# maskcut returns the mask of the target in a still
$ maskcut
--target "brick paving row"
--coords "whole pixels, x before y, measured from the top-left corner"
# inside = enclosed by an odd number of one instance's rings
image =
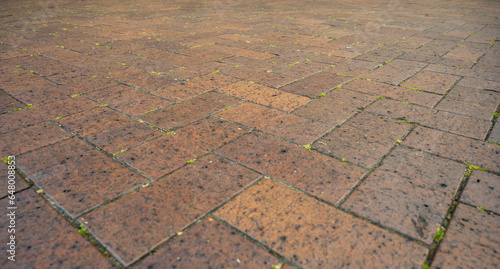
[[[63,1],[6,0],[0,8],[0,158],[15,156],[16,262],[8,260],[9,221],[8,165],[0,165],[0,210],[0,268],[404,268],[500,268],[500,121],[500,32],[500,3],[493,1],[362,1],[168,1]]]

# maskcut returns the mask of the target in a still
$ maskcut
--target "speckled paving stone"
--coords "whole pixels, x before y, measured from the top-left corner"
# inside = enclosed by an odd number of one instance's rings
[[[2,191],[0,194],[0,199],[4,199],[3,198],[10,194],[8,193],[9,189],[8,190],[9,182],[8,176],[9,174],[9,165],[6,163],[1,162],[0,167],[0,172],[3,178],[4,179],[0,181],[0,187]],[[14,172],[15,187],[14,191],[17,192],[24,190],[29,187],[29,185],[23,177],[19,174],[17,170]],[[14,165],[16,160],[14,158]]]
[[[500,92],[500,82],[482,79],[472,78],[463,78],[456,84],[460,86],[473,88],[478,89],[486,89],[495,91]]]
[[[127,191],[140,184],[147,182],[146,178],[139,175],[77,138],[73,138],[18,156],[17,161],[18,168],[24,173],[50,197],[56,201],[70,216],[74,217],[94,207]]]
[[[497,161],[500,157],[500,146],[456,135],[418,126],[403,142],[402,144],[407,146],[425,151],[462,162],[466,162],[495,172],[500,172],[500,163]]]
[[[85,94],[88,98],[109,106],[132,116],[137,116],[152,110],[167,106],[173,102],[161,98],[121,84],[120,86],[112,87]]]
[[[493,119],[493,115],[495,112],[500,101],[500,92],[494,92],[496,91],[478,89],[462,87],[463,86],[455,86],[443,99],[435,108],[439,110],[443,110],[487,120]]]
[[[0,236],[5,239],[5,244],[0,245],[0,250],[3,254],[0,263],[3,268],[88,268],[114,268],[113,264],[102,254],[85,238],[78,233],[74,227],[68,222],[40,196],[34,190],[30,189],[16,194],[16,201],[19,208],[16,212],[16,253],[15,262],[7,260],[8,238],[11,234],[8,234],[9,218],[5,216],[10,213],[6,208],[2,206],[1,213],[4,217],[0,223]],[[3,198],[0,202],[7,202]]]
[[[160,131],[152,128],[145,124],[114,111],[105,107],[97,108],[80,113],[58,119],[56,121],[66,128],[82,137],[111,154],[114,154],[155,138],[161,135]]]
[[[0,158],[14,155],[16,156],[29,151],[63,140],[72,136],[72,135],[50,121],[32,126],[20,129],[0,135]]]
[[[295,114],[309,118],[332,125],[336,125],[340,124],[348,119],[377,99],[378,97],[352,91],[341,89],[337,89],[325,95],[325,96],[312,101],[308,104],[294,111]]]
[[[498,190],[500,189],[500,176],[490,173],[478,170],[473,170],[465,188],[460,199],[463,202],[469,204],[473,206],[481,207],[494,212],[498,214],[500,213],[500,198]]]
[[[218,153],[262,173],[270,176],[293,186],[299,189],[333,203],[337,203],[342,197],[348,193],[366,172],[365,170],[318,153],[280,140],[267,135],[253,132],[238,139],[216,151]]]
[[[444,219],[451,204],[455,193],[466,171],[466,165],[422,152],[400,147],[397,147],[383,162],[381,166],[370,175],[348,198],[342,206],[344,208],[383,225],[394,229],[429,244],[433,243],[433,236],[437,229]]]
[[[15,99],[4,92],[2,91],[0,91],[0,113],[2,113],[24,107],[25,105],[21,102],[20,101]]]
[[[110,77],[128,85],[135,87],[148,92],[162,88],[174,83],[176,82],[173,79],[150,73],[134,68],[130,68],[123,71],[117,72],[113,72]]]
[[[357,115],[316,142],[312,146],[321,152],[338,157],[359,165],[370,168],[374,166],[396,143],[396,141],[400,139],[411,130],[412,126],[408,124],[366,113],[362,113]]]
[[[33,107],[10,113],[0,115],[0,118],[3,123],[0,127],[0,133],[10,132],[14,130],[46,121],[59,117],[68,115],[90,109],[99,104],[97,103],[82,97],[77,97],[75,98],[70,98],[47,104]]]
[[[11,94],[19,94],[31,90],[41,89],[57,85],[37,75],[31,73],[20,68],[14,68],[16,67],[9,69],[7,74],[3,74],[0,78],[0,88]]]
[[[242,124],[247,126],[252,127],[302,145],[306,145],[314,141],[327,131],[332,128],[331,126],[292,114],[287,113],[248,102],[220,113],[218,115],[225,118]]]
[[[152,255],[143,260],[137,268],[183,268],[190,267],[194,265],[207,268],[269,268],[280,263],[278,259],[267,252],[263,249],[252,243],[235,231],[221,223],[209,217],[203,220],[163,247]]]
[[[422,71],[417,74],[409,79],[402,83],[401,86],[419,89],[429,92],[440,93],[438,94],[443,94],[449,90],[456,82],[461,77],[457,76],[427,71]]]
[[[215,214],[237,228],[263,243],[280,254],[301,266],[306,268],[339,267],[380,267],[391,266],[408,268],[421,266],[425,259],[428,250],[422,246],[402,238],[320,202],[314,199],[284,186],[269,179],[265,179],[215,212]]]
[[[242,100],[229,96],[224,95],[214,92],[211,92],[204,94],[180,103],[175,104],[159,110],[140,116],[141,119],[149,123],[166,130],[178,128],[200,119],[208,116],[211,114],[242,102]]]
[[[166,135],[143,144],[117,156],[120,159],[148,175],[154,178],[158,178],[182,166],[187,162],[200,156],[228,142],[249,130],[246,128],[230,122],[211,117],[197,122],[176,131],[172,134]]]
[[[350,77],[340,76],[335,74],[331,72],[322,72],[308,77],[280,88],[280,90],[306,96],[313,98],[317,97],[320,94],[325,93],[346,82],[350,80]]]
[[[260,175],[219,156],[208,155],[166,177],[101,208],[86,215],[81,218],[91,232],[96,236],[116,255],[126,264],[130,263],[176,233],[186,226],[209,212],[259,177]]]
[[[381,99],[366,109],[366,111],[396,119],[399,119],[417,123],[427,127],[436,128],[440,130],[478,139],[484,139],[491,124],[491,122],[485,120],[473,118],[447,112],[405,103],[387,99]]]
[[[498,246],[500,243],[500,223],[498,215],[492,215],[473,207],[461,204],[459,204],[454,214],[434,259],[432,264],[432,268],[496,268],[500,266],[500,258],[498,254]]]
[[[285,111],[291,111],[309,102],[309,98],[271,88],[257,84],[244,81],[241,81],[219,89],[217,91],[248,100],[249,101],[268,106]]]
[[[489,135],[488,140],[488,141],[496,143],[500,143],[500,121],[498,120],[497,120],[492,129]]]
[[[437,95],[395,86],[383,83],[360,79],[356,79],[342,86],[343,90],[344,89],[361,92],[374,95],[391,98],[403,102],[407,102],[416,104],[428,107],[432,107],[441,100],[442,96]]]
[[[397,59],[388,63],[368,74],[363,74],[364,77],[380,82],[387,83],[394,85],[398,85],[406,79],[413,75],[425,66],[425,64],[418,62]]]

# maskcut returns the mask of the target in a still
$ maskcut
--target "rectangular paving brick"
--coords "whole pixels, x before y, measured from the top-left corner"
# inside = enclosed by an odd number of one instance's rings
[[[455,86],[443,99],[435,108],[439,110],[443,110],[486,120],[492,120],[498,104],[500,103],[500,92],[494,92],[496,91],[478,89],[462,87],[463,86]]]
[[[497,120],[492,129],[489,135],[488,140],[488,141],[496,143],[500,143],[500,121]]]
[[[468,87],[478,89],[492,90],[495,91],[500,92],[500,82],[482,79],[472,78],[463,78],[456,84],[459,86]]]
[[[175,80],[162,76],[146,72],[138,69],[133,68],[129,68],[119,72],[113,72],[110,77],[128,85],[135,87],[148,92],[162,88],[174,83],[175,83]]]
[[[13,178],[9,178],[9,171],[12,170],[12,165],[9,169],[9,164],[7,163],[2,162],[2,164],[0,164],[0,173],[5,176],[3,176],[3,180],[0,181],[0,187],[3,191],[0,193],[0,201],[4,201],[6,200],[1,200],[11,194],[8,186],[9,186],[9,181]],[[15,186],[14,193],[16,193],[24,190],[30,187],[30,186],[26,180],[19,174],[17,170],[15,170],[13,179],[15,182]],[[11,164],[15,164],[16,160],[13,158]]]
[[[312,98],[316,98],[320,94],[325,93],[350,80],[350,77],[340,76],[335,74],[331,72],[322,72],[310,76],[296,82],[292,83],[280,88],[280,90],[292,93],[306,96]]]
[[[15,131],[0,135],[0,158],[14,155],[16,156],[29,151],[46,146],[71,137],[72,135],[50,121],[32,126],[15,130]]]
[[[436,268],[451,268],[459,265],[465,268],[496,268],[500,263],[500,259],[498,255],[498,248],[500,233],[499,216],[490,214],[475,208],[463,204],[459,204],[453,216],[449,226],[432,262],[432,266]]]
[[[135,146],[139,144],[155,138],[161,135],[161,132],[152,128],[145,124],[114,111],[105,107],[97,108],[80,113],[58,119],[57,122],[72,132],[77,134],[86,140],[101,148],[111,154],[115,154],[121,151]]]
[[[212,210],[258,178],[259,174],[221,157],[208,155],[166,177],[103,207],[80,218],[86,225],[91,233],[98,237],[108,249],[126,264],[132,262],[188,225]]]
[[[20,68],[13,67],[8,69],[0,78],[0,88],[13,95],[23,93],[29,90],[34,90],[46,88],[53,86],[56,86],[56,84],[37,75],[24,70]]]
[[[409,89],[401,87],[393,86],[388,84],[382,83],[366,80],[361,79],[357,79],[345,84],[342,88],[344,89],[361,92],[374,95],[386,97],[397,100],[403,102],[408,102],[428,107],[432,107],[441,100],[442,96]]]
[[[423,71],[418,73],[401,84],[401,86],[413,88],[422,90],[428,92],[432,92],[442,94],[446,93],[457,81],[460,77],[458,76],[439,73],[427,71]]]
[[[361,93],[342,89],[337,89],[327,94],[323,97],[314,100],[302,107],[294,111],[295,114],[333,125],[338,125],[345,121],[354,115],[360,110],[364,108],[377,99],[376,96]]]
[[[303,191],[319,197],[332,203],[336,203],[352,189],[366,171],[365,170],[329,157],[283,141],[264,134],[254,132],[238,139],[218,150],[216,152],[255,170],[291,185]]]
[[[211,114],[242,102],[241,100],[233,97],[224,95],[214,92],[210,92],[167,107],[141,116],[139,117],[145,121],[166,130],[178,128],[200,119],[208,116]]]
[[[366,109],[369,112],[397,119],[405,120],[411,122],[415,122],[427,127],[436,128],[440,130],[462,135],[478,139],[484,139],[491,124],[491,122],[485,120],[468,117],[452,113],[414,105],[410,104],[405,104],[397,101],[386,99],[381,99]]]
[[[168,243],[153,255],[149,256],[140,264],[139,268],[162,268],[169,266],[183,268],[194,265],[207,268],[211,267],[216,268],[228,266],[232,267],[259,268],[268,268],[280,263],[278,259],[263,249],[252,243],[239,234],[212,218],[208,217],[172,241]]]
[[[387,83],[394,85],[398,85],[406,79],[410,77],[426,66],[426,64],[418,62],[397,59],[388,63],[368,74],[364,77],[380,82]]]
[[[25,104],[14,98],[8,94],[2,91],[0,91],[0,113],[4,113],[5,112],[14,110],[20,108],[25,107]]]
[[[268,246],[281,255],[305,268],[342,267],[346,266],[363,267],[383,267],[392,266],[409,268],[418,267],[424,262],[427,254],[426,248],[352,216],[275,182],[269,179],[264,179],[215,212],[215,214],[242,231]]]
[[[500,172],[500,164],[498,160],[500,156],[500,146],[493,144],[480,141],[423,127],[417,127],[405,140],[403,144],[410,147],[422,150],[448,158],[482,167],[495,172]]]
[[[232,123],[211,117],[197,122],[178,130],[172,134],[166,135],[143,144],[117,156],[120,159],[155,179],[160,177],[180,167],[189,161],[209,152],[214,149],[227,143],[242,134],[248,131],[248,129]]]
[[[348,198],[343,204],[342,207],[364,217],[429,244],[433,242],[435,232],[444,219],[453,201],[454,196],[466,171],[466,166],[460,163],[410,149],[398,147],[383,161],[381,166],[370,175]]]
[[[285,111],[291,111],[309,102],[309,98],[286,92],[260,85],[244,81],[241,81],[219,89],[216,91],[248,100],[249,101],[268,106]]]
[[[85,94],[88,98],[109,106],[132,116],[137,116],[152,110],[167,106],[172,103],[172,102],[145,92],[123,85],[99,90]]]
[[[408,124],[366,113],[362,113],[357,115],[316,142],[312,146],[319,151],[351,162],[369,168],[373,167],[396,143],[396,141],[400,139],[411,130],[412,126]]]
[[[94,207],[123,193],[143,183],[148,182],[146,178],[141,176],[120,164],[96,149],[77,138],[72,138],[19,156],[16,161],[20,170],[52,199],[64,209],[71,217],[75,217]]]
[[[0,127],[0,133],[4,133],[53,119],[59,117],[68,115],[93,108],[99,103],[97,103],[82,97],[77,97],[75,98],[70,98],[43,105],[33,107],[0,115],[0,118],[3,123]]]
[[[22,210],[16,210],[16,223],[15,231],[16,251],[15,262],[7,259],[8,255],[3,255],[0,261],[2,268],[8,269],[13,268],[35,268],[40,266],[44,266],[52,268],[81,268],[85,267],[102,268],[114,268],[113,264],[90,243],[86,238],[81,235],[46,201],[31,188],[15,195],[19,208],[22,204]],[[6,216],[0,223],[0,236],[6,240],[13,234],[9,234],[10,219]],[[0,250],[5,254],[8,250],[10,245],[2,244]],[[5,206],[0,211],[3,217],[10,213]],[[0,201],[6,203],[6,199]],[[20,253],[26,256],[19,256]]]
[[[323,63],[308,61],[303,62],[295,63],[290,66],[286,66],[272,71],[274,73],[284,77],[300,78],[309,76],[319,72],[323,70],[327,70],[331,65]]]
[[[308,119],[292,114],[287,113],[248,102],[218,114],[220,116],[247,126],[258,129],[302,145],[306,145],[314,141],[327,131],[332,128],[331,126]]]
[[[500,189],[500,176],[490,173],[483,171],[477,170],[473,170],[467,182],[467,184],[461,196],[460,201],[474,206],[487,209],[496,213],[500,213],[500,198],[498,190]]]

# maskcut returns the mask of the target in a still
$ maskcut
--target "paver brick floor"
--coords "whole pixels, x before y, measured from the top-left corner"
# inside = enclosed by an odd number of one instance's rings
[[[0,3],[0,158],[16,162],[1,166],[0,201],[0,268],[420,268],[500,268],[500,18],[500,2],[491,0],[419,1],[346,0],[297,1],[93,0],[5,0]],[[15,189],[7,177],[16,177]]]

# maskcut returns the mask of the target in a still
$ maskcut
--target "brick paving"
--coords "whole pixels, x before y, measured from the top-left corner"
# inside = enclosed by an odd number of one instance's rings
[[[500,42],[499,1],[314,1],[147,1],[5,0],[0,7],[0,157],[15,156],[15,166],[1,165],[0,202],[0,268],[443,268],[500,268]],[[8,207],[11,200],[15,202],[15,234]],[[16,189],[9,192],[8,172],[16,175]]]

